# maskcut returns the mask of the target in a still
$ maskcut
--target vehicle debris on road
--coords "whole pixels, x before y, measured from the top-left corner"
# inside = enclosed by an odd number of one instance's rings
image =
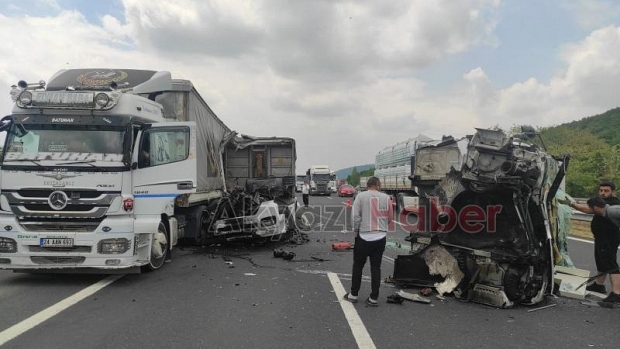
[[[337,251],[344,251],[348,250],[353,249],[354,246],[355,245],[349,242],[337,242],[332,244],[332,250]]]
[[[431,300],[427,298],[421,296],[417,294],[409,293],[402,290],[401,290],[396,293],[396,294],[404,299],[415,302],[430,304]]]

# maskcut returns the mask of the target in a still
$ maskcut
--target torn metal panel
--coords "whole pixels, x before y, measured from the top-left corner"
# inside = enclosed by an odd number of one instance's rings
[[[424,252],[423,257],[431,275],[441,275],[444,279],[444,281],[435,283],[434,285],[440,295],[452,292],[463,279],[464,275],[461,271],[455,258],[444,248],[438,245],[431,247]]]

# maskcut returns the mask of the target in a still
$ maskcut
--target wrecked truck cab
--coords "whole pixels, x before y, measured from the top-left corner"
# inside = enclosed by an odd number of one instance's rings
[[[231,206],[223,210],[219,218],[213,223],[212,232],[215,236],[225,236],[229,240],[251,238],[264,238],[282,235],[289,230],[295,229],[294,222],[296,199],[294,195],[294,177],[286,176],[281,178],[255,179],[247,179],[244,187],[237,187],[230,193],[231,200],[226,202]]]
[[[227,194],[210,208],[212,224],[208,228],[210,236],[230,241],[234,240],[256,238],[274,238],[296,229],[295,216],[297,201],[295,194],[295,167],[296,153],[295,142],[292,138],[274,137],[255,137],[240,135],[232,139],[223,151],[225,177],[233,180],[227,187]]]
[[[548,154],[540,137],[529,128],[524,132],[511,137],[498,130],[479,129],[469,140],[464,155],[455,142],[421,148],[412,183],[418,189],[420,206],[415,210],[410,209],[401,211],[401,219],[412,220],[408,215],[416,211],[415,224],[406,224],[410,231],[411,254],[397,257],[392,280],[400,285],[435,286],[440,294],[453,292],[456,297],[475,302],[508,309],[516,304],[536,304],[553,290],[553,270],[555,258],[553,245],[558,226],[555,220],[557,208],[553,199],[562,180],[568,163],[568,158],[556,158]],[[451,165],[447,173],[439,174],[428,170],[439,167],[432,162],[444,157],[447,152],[459,153],[460,163]]]

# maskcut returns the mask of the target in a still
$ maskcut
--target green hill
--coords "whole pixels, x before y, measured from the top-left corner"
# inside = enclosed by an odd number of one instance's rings
[[[620,186],[620,131],[620,108],[615,108],[602,114],[584,118],[580,120],[556,126],[541,128],[540,132],[551,154],[556,155],[571,154],[566,180],[566,189],[569,194],[575,197],[589,197],[597,194],[598,188],[598,183],[604,180],[611,180]]]
[[[620,119],[620,108],[614,108],[602,114],[588,117],[562,125],[568,127],[578,130],[586,130],[599,137],[612,146],[620,144]]]
[[[359,165],[342,169],[335,171],[338,179],[345,179],[350,175],[354,168],[356,168],[359,172],[367,170],[374,168],[374,164],[366,164],[364,165]]]

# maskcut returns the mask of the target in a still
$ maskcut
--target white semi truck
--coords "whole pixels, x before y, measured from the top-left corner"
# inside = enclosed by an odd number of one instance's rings
[[[331,193],[336,193],[337,191],[337,175],[335,171],[330,171],[330,181],[328,185],[329,188]]]
[[[329,166],[325,165],[312,165],[307,171],[307,177],[309,181],[310,187],[310,195],[331,195],[331,191],[329,185],[331,178],[331,172]]]
[[[12,113],[0,120],[0,129],[6,136],[0,162],[0,268],[17,271],[130,272],[159,269],[170,256],[173,248],[180,241],[199,243],[224,239],[277,237],[294,227],[295,143],[291,138],[259,138],[239,135],[228,128],[213,112],[188,80],[172,79],[169,72],[119,69],[72,69],[59,71],[49,82],[30,84],[20,81],[10,92],[15,103]]]

